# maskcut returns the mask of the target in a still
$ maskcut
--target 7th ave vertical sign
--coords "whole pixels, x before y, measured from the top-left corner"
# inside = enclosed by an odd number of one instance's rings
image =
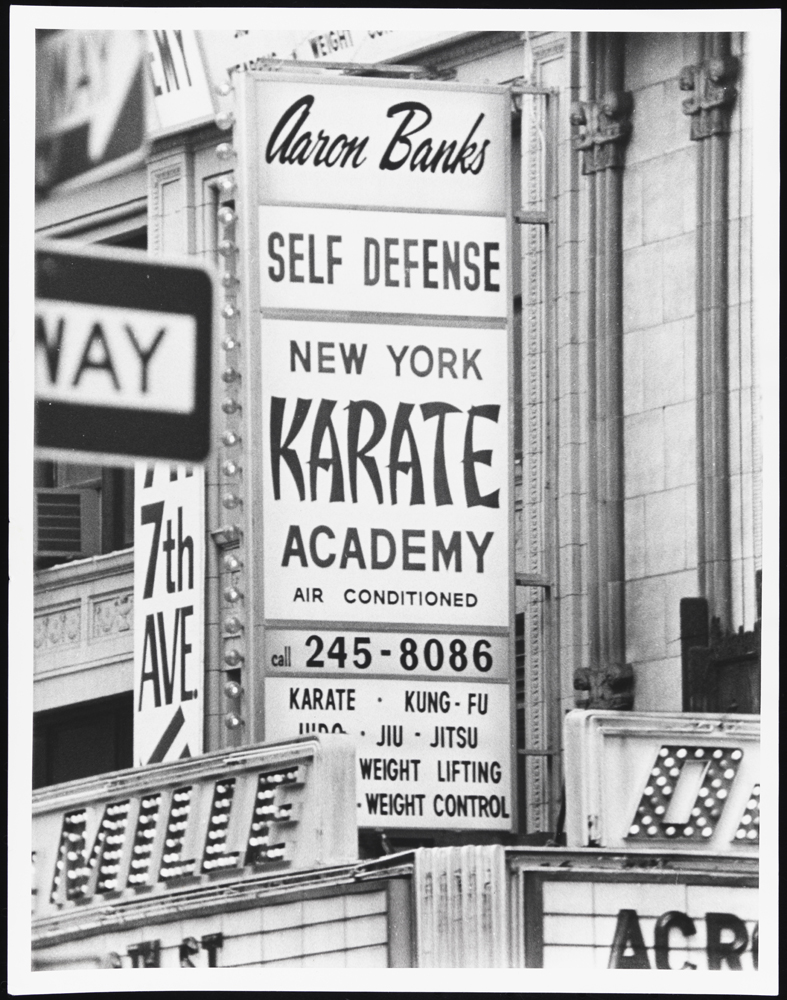
[[[253,663],[263,673],[265,739],[279,739],[314,732],[347,732],[357,745],[358,825],[388,828],[510,830],[515,821],[511,691],[513,602],[510,403],[511,385],[509,94],[501,88],[296,77],[242,79],[237,135],[244,228],[256,252],[248,279],[252,433],[258,523],[255,560],[263,597],[253,628],[265,637]]]

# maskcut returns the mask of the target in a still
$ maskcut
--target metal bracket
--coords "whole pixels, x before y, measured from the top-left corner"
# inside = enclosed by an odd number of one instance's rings
[[[253,70],[243,70],[239,72],[264,73],[287,71],[318,74],[324,70],[339,72],[349,76],[388,77],[442,80],[454,78],[457,71],[453,69],[440,70],[426,66],[388,63],[360,63],[333,61],[312,63],[301,60],[293,60],[269,58],[261,61]]]
[[[552,583],[545,575],[534,573],[522,573],[516,572],[515,579],[516,586],[524,586],[541,587],[547,589],[551,589]]]
[[[517,223],[523,224],[549,226],[551,221],[548,216],[548,212],[536,210],[521,210],[514,213],[514,218]]]

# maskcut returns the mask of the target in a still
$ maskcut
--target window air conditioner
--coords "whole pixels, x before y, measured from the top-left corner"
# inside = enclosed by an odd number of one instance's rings
[[[94,488],[39,488],[35,492],[35,555],[43,557],[60,557],[65,560],[83,558],[100,553],[101,535],[99,492]]]

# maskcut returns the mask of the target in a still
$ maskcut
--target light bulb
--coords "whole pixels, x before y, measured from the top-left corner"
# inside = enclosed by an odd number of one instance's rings
[[[225,717],[225,725],[230,729],[236,729],[242,725],[242,721],[239,716],[232,712],[229,712]]]
[[[237,369],[230,366],[223,371],[221,377],[224,382],[228,384],[232,383],[240,379],[240,374]]]
[[[222,225],[226,226],[230,226],[235,223],[237,217],[234,211],[229,206],[224,206],[218,210],[218,218]]]
[[[225,303],[221,311],[222,317],[229,320],[237,317],[238,313],[237,307],[231,303]]]
[[[231,587],[227,587],[224,591],[224,598],[229,603],[235,603],[242,599],[242,594],[237,588]]]
[[[241,694],[241,685],[236,681],[232,680],[228,680],[224,686],[225,695],[229,698],[234,700],[239,698]]]
[[[229,572],[234,572],[239,570],[242,566],[241,560],[233,554],[229,554],[224,557],[224,568]]]
[[[222,436],[222,441],[224,445],[230,447],[239,444],[241,439],[239,435],[231,431],[227,431]]]
[[[236,154],[235,149],[230,142],[220,143],[216,148],[216,154],[219,159],[223,161],[226,161],[233,158]]]
[[[243,625],[240,619],[236,616],[230,616],[224,620],[224,629],[227,633],[236,634],[243,630]]]
[[[241,505],[242,501],[241,497],[233,493],[226,493],[222,499],[222,504],[226,509],[231,510],[236,508]]]
[[[231,477],[240,473],[241,469],[239,465],[231,460],[227,460],[222,465],[222,471],[224,475]]]
[[[225,111],[218,114],[215,119],[216,124],[218,128],[224,131],[231,129],[234,123],[234,114],[230,111]]]
[[[226,258],[230,257],[237,251],[237,247],[233,241],[228,239],[222,239],[218,245],[218,251],[220,255]]]
[[[238,412],[242,408],[240,403],[235,398],[227,398],[222,403],[222,409],[225,414],[232,414]]]
[[[222,342],[222,346],[225,351],[230,351],[240,346],[240,342],[232,336],[227,336]]]
[[[224,662],[231,667],[239,666],[238,665],[243,663],[245,658],[238,650],[233,648],[227,651],[224,656]]]

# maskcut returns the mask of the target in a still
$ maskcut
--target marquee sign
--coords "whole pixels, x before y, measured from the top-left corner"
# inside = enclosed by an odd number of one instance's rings
[[[48,788],[33,795],[34,920],[83,911],[85,906],[163,897],[176,888],[199,888],[220,880],[236,882],[270,873],[351,862],[357,858],[353,754],[351,742],[340,737],[309,738],[231,752],[221,751],[192,760],[128,771]]]
[[[251,439],[263,541],[256,550],[261,576],[266,738],[332,730],[350,733],[358,745],[359,824],[417,828],[511,829],[514,821],[510,679],[513,602],[510,400],[512,394],[510,293],[509,94],[501,88],[276,76],[240,79],[238,131],[241,225],[254,251],[246,280],[247,314],[260,324],[249,336]]]
[[[568,846],[719,852],[755,855],[759,852],[759,718],[749,715],[642,713],[591,711],[572,711],[565,719],[566,767],[566,829]]]
[[[522,872],[521,904],[525,913],[524,965],[531,968],[592,970],[757,971],[759,962],[759,906],[756,874],[637,871],[557,871],[532,868]]]

